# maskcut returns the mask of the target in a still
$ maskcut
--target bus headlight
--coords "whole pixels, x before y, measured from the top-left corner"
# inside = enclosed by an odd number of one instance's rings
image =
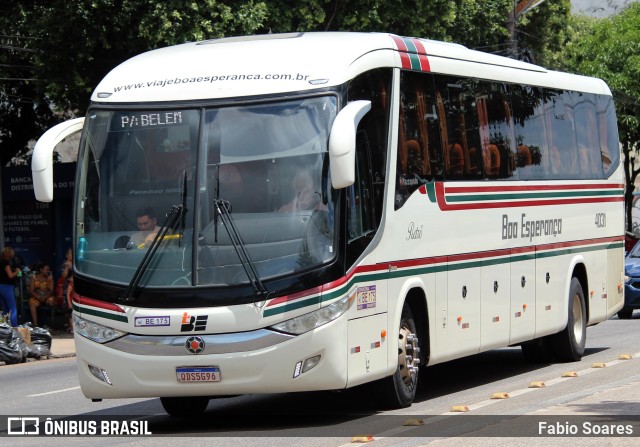
[[[127,333],[86,320],[78,316],[74,313],[73,315],[74,329],[77,333],[98,343],[105,343],[125,335]]]
[[[355,289],[354,292],[350,293],[341,299],[329,305],[317,310],[283,322],[271,326],[272,329],[282,332],[299,335],[326,324],[336,319],[345,313],[349,309],[355,298]]]

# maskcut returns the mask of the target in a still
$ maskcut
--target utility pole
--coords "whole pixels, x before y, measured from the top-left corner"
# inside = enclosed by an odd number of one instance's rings
[[[517,26],[517,21],[520,16],[531,10],[544,2],[546,0],[523,0],[519,2],[514,0],[512,9],[507,16],[506,26],[510,36],[509,45],[509,56],[517,59],[519,55],[516,30]]]

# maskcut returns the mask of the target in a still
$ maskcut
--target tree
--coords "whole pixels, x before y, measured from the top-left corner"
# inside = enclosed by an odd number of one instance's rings
[[[508,39],[505,23],[508,11],[513,7],[513,0],[409,0],[399,3],[386,0],[248,0],[240,2],[232,0],[166,0],[162,2],[143,2],[132,0],[35,0],[30,2],[5,2],[0,20],[0,35],[13,36],[21,50],[7,50],[0,47],[0,64],[29,67],[19,81],[0,81],[0,147],[2,164],[54,123],[75,114],[84,114],[92,90],[109,70],[134,55],[159,47],[191,41],[258,33],[338,30],[388,32],[406,36],[416,36],[455,42],[490,52],[503,53]],[[558,34],[566,22],[569,0],[544,3],[522,19],[518,27],[520,45],[538,55],[543,55],[559,47],[565,39]]]
[[[601,78],[607,83],[613,92],[616,108],[620,140],[624,156],[624,168],[626,180],[626,190],[625,197],[627,230],[632,231],[632,202],[636,179],[640,173],[640,168],[637,163],[640,159],[640,30],[640,3],[634,3],[618,15],[598,20],[581,20],[574,23],[571,44],[566,47],[563,56],[566,64],[578,73]]]
[[[117,65],[134,55],[162,46],[230,35],[255,33],[259,28],[267,12],[265,3],[252,0],[242,2],[206,0],[195,2],[184,0],[169,0],[151,3],[128,0],[36,0],[32,2],[3,2],[3,12],[0,18],[0,162],[2,167],[17,153],[25,148],[29,140],[36,138],[52,125],[77,114],[82,114],[88,105],[90,94],[101,78]],[[25,71],[14,75],[8,72],[8,67],[23,67]]]

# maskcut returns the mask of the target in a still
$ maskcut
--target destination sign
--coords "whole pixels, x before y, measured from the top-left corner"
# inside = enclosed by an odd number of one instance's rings
[[[120,116],[120,129],[131,129],[164,126],[178,125],[183,123],[183,118],[182,111],[168,111],[166,112],[160,112],[138,113],[124,114]]]

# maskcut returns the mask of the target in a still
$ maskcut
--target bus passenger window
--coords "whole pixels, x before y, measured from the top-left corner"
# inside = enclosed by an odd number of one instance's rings
[[[543,155],[547,158],[547,141],[545,133],[544,115],[542,104],[542,92],[540,88],[520,85],[510,85],[514,135],[514,139],[517,146],[516,166],[519,180],[532,180],[545,178]]]
[[[598,95],[596,98],[596,112],[598,120],[598,125],[600,140],[600,145],[601,159],[604,172],[604,177],[607,178],[613,173],[618,166],[620,161],[620,152],[618,142],[618,135],[616,118],[615,113],[615,107],[611,97]]]
[[[574,112],[576,137],[578,148],[578,159],[581,178],[590,179],[602,179],[603,175],[602,164],[600,160],[600,155],[598,133],[596,121],[596,112],[595,95],[587,93],[577,93],[575,99]]]
[[[403,71],[401,75],[401,96],[398,134],[397,161],[397,174],[395,198],[395,209],[399,209],[413,192],[421,185],[437,177],[441,177],[443,169],[440,135],[441,126],[433,84],[433,76],[429,74]]]
[[[550,155],[548,171],[549,178],[562,179],[570,179],[579,177],[577,146],[575,137],[573,113],[573,101],[571,92],[565,91],[547,90],[545,106],[548,136],[550,143]]]

